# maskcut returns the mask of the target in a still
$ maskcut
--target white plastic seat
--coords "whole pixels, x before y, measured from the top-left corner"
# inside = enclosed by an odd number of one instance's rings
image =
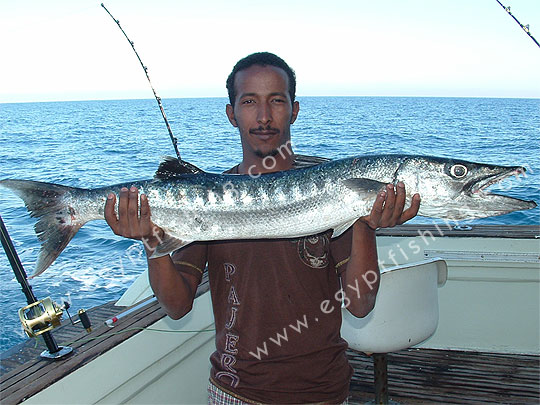
[[[342,320],[341,335],[349,344],[349,348],[367,353],[383,354],[382,356],[374,355],[376,403],[388,403],[386,367],[386,353],[406,349],[422,342],[434,334],[438,324],[439,315],[438,294],[438,288],[443,286],[447,279],[447,266],[444,260],[436,258],[425,261],[401,265],[381,270],[380,285],[374,309],[365,318],[356,318],[346,309],[342,307]]]
[[[380,285],[374,309],[365,318],[357,318],[344,308],[342,310],[343,320],[341,330],[342,337],[347,341],[352,349],[368,353],[385,353],[408,348],[424,341],[435,332],[438,322],[439,315],[438,296],[438,288],[445,284],[447,276],[447,270],[446,261],[435,258],[426,261],[406,264],[385,269],[381,271]]]

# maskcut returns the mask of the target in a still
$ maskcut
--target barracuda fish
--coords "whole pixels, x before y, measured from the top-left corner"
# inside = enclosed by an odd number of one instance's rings
[[[414,193],[419,193],[422,198],[419,215],[447,219],[454,221],[500,215],[514,211],[535,208],[537,203],[485,192],[487,187],[509,176],[525,174],[525,167],[507,167],[434,157],[398,155],[379,155],[354,157],[326,162],[314,166],[256,176],[212,174],[204,172],[189,163],[170,158],[161,163],[154,179],[93,189],[85,189],[27,180],[1,180],[0,185],[10,189],[23,199],[32,217],[38,218],[34,228],[42,245],[34,276],[41,274],[58,256],[81,227],[87,222],[104,218],[104,206],[108,194],[133,185],[148,197],[152,213],[152,221],[165,230],[165,237],[152,256],[162,256],[194,241],[275,238],[292,238],[315,234],[333,228],[333,237],[339,236],[361,216],[368,215],[378,192],[387,184],[401,181],[405,184],[408,205]]]

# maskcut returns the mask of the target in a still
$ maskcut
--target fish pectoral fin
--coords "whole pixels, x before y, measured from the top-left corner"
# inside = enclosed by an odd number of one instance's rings
[[[156,247],[152,253],[149,258],[151,259],[163,256],[175,251],[182,247],[188,245],[193,241],[184,241],[172,236],[166,232],[165,233],[160,244]]]
[[[378,181],[366,178],[348,178],[350,179],[343,180],[343,184],[348,188],[352,190],[361,194],[372,193],[376,193],[380,191],[385,188],[386,184]]]
[[[342,234],[352,226],[356,221],[356,219],[355,219],[351,221],[337,226],[334,228],[333,229],[333,233],[331,237],[331,238],[335,238],[341,235]]]
[[[185,161],[178,159],[174,157],[167,156],[162,158],[162,160],[153,178],[160,179],[165,179],[181,175],[190,174],[195,174],[204,173],[204,171],[189,163]]]
[[[366,178],[351,178],[343,180],[343,184],[348,188],[362,196],[368,198],[375,197],[378,192],[386,187],[386,183],[384,183]],[[347,230],[356,222],[357,218],[350,221],[339,225],[333,228],[332,238],[336,238],[342,234]]]

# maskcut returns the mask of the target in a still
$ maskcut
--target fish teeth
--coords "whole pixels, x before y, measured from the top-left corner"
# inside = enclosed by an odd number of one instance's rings
[[[520,174],[525,174],[523,168],[520,168],[510,172],[497,175],[493,177],[489,178],[482,184],[480,184],[474,192],[475,193],[481,192],[482,191],[494,184],[498,183],[507,178],[513,175],[515,175],[518,179]]]

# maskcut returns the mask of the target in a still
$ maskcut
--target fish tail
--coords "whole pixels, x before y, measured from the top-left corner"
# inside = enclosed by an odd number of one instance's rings
[[[31,278],[43,273],[61,253],[77,232],[87,221],[83,219],[74,205],[75,199],[71,198],[75,192],[88,191],[86,190],[49,183],[26,180],[15,180],[7,179],[0,181],[0,185],[10,189],[23,200],[31,217],[37,218],[34,228],[41,245],[39,256],[34,273]]]

